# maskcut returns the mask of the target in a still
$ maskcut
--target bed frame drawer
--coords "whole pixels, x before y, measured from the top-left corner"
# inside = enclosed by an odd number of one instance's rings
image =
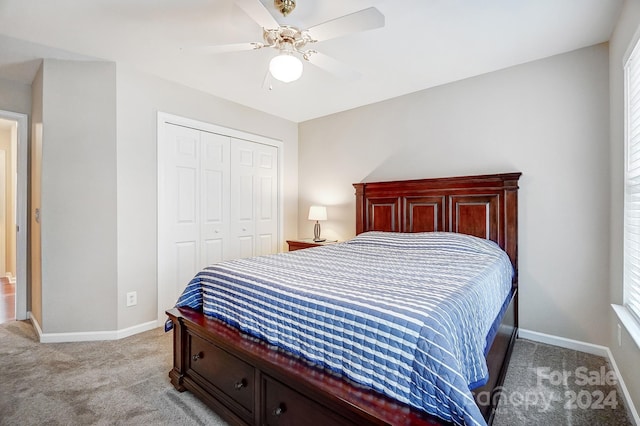
[[[189,351],[188,355],[189,371],[188,375],[202,386],[212,388],[224,400],[231,406],[237,405],[241,406],[247,419],[251,419],[255,402],[254,396],[255,392],[255,368],[210,342],[192,333],[189,333]]]
[[[261,408],[263,423],[266,426],[323,425],[346,425],[355,426],[355,424],[340,416],[329,409],[315,402],[292,389],[268,376],[263,376],[262,383],[264,399]]]
[[[365,387],[359,386],[332,374],[328,374],[304,361],[280,351],[274,351],[272,347],[198,311],[188,308],[175,308],[166,312],[174,325],[174,367],[169,374],[171,382],[178,391],[190,390],[212,408],[231,425],[256,426],[316,425],[427,426],[444,425],[441,421]],[[251,394],[239,404],[234,385],[244,374],[247,380],[246,391]],[[253,401],[253,410],[249,401]]]

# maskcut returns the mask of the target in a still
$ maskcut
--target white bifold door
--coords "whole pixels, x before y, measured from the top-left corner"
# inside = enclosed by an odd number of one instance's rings
[[[276,253],[279,247],[278,234],[278,147],[175,124],[165,123],[159,126],[158,151],[159,168],[158,209],[158,297],[159,319],[163,318],[165,310],[172,307],[186,286],[198,271],[211,264],[229,259]]]
[[[277,148],[244,140],[232,140],[231,145],[231,162],[233,169],[231,176],[231,191],[230,204],[231,238],[230,251],[232,257],[248,257],[273,253],[278,250],[277,228],[278,222]]]

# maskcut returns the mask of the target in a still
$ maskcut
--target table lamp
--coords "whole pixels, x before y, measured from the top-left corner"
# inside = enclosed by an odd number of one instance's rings
[[[309,212],[308,219],[316,221],[314,228],[314,242],[322,242],[327,240],[320,237],[321,232],[321,228],[319,222],[320,221],[327,220],[327,212],[325,206],[310,206]]]

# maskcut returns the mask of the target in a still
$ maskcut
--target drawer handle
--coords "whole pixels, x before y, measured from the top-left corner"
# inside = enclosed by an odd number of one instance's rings
[[[234,389],[239,391],[247,386],[247,382],[244,378],[234,384]]]
[[[198,359],[202,359],[204,355],[202,352],[200,352],[198,353],[193,355],[192,358],[192,359],[194,362],[200,360]]]
[[[274,409],[272,413],[274,417],[275,416],[279,416],[286,412],[286,406],[284,403],[280,403],[279,406]]]

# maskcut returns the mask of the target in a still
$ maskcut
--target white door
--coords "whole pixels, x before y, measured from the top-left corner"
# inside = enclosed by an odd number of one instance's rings
[[[231,143],[231,179],[232,195],[230,201],[231,229],[231,251],[235,257],[249,257],[274,253],[278,251],[278,219],[277,215],[278,199],[278,163],[277,148],[269,145],[243,140],[233,139]]]
[[[166,123],[164,145],[164,164],[158,166],[164,168],[162,185],[164,190],[159,191],[159,207],[162,211],[163,221],[163,228],[159,235],[159,272],[159,301],[162,311],[173,306],[185,287],[197,272],[210,264],[230,258],[228,251],[228,213],[229,179],[229,137],[219,135],[182,126]]]
[[[256,169],[257,209],[255,227],[256,225],[256,255],[263,255],[276,253],[278,249],[278,155],[276,147],[260,144],[253,144],[257,145],[254,151],[257,157]]]
[[[167,114],[159,113],[158,128],[158,318],[162,323],[166,317],[164,312],[173,306],[188,283],[203,267],[224,260],[273,253],[279,251],[279,205],[278,160],[280,143],[267,138]]]
[[[233,140],[231,148],[231,157],[232,171],[231,184],[233,196],[230,200],[231,232],[231,251],[236,258],[254,257],[255,249],[255,205],[254,156],[252,144],[241,140]]]
[[[230,170],[229,155],[230,137],[206,132],[200,132],[202,149],[201,168],[201,181],[202,187],[200,192],[201,200],[201,233],[200,237],[201,251],[200,261],[201,269],[205,266],[232,258],[229,251],[229,204]]]

